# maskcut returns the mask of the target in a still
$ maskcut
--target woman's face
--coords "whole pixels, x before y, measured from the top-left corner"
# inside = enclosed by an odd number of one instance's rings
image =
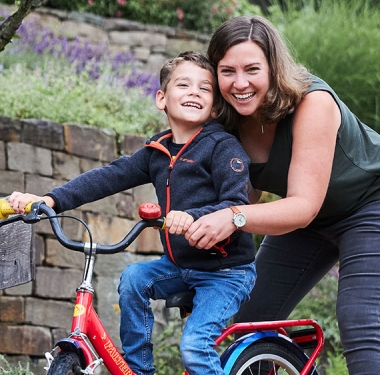
[[[270,75],[268,62],[261,48],[255,43],[251,41],[247,41],[233,46],[229,48],[224,56],[218,63],[217,72],[220,91],[225,100],[233,106],[238,113],[244,116],[248,116],[255,115],[263,102],[268,91],[270,83]]]

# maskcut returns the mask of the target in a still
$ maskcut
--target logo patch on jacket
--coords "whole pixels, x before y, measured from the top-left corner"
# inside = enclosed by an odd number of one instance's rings
[[[244,169],[244,164],[242,160],[238,158],[233,158],[232,160],[231,158],[230,164],[231,168],[236,172],[242,172]]]

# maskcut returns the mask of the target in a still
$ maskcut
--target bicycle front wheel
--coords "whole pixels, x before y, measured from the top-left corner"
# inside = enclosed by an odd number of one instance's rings
[[[81,371],[80,361],[78,355],[72,352],[60,352],[53,360],[49,369],[47,375],[78,375],[82,374]]]
[[[231,370],[230,375],[267,375],[271,374],[286,375],[299,375],[304,366],[303,361],[295,354],[285,347],[279,344],[270,342],[257,342],[245,349],[237,359]]]

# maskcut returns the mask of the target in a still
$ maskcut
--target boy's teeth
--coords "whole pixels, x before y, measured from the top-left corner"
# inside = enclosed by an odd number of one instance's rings
[[[200,109],[200,105],[195,103],[186,103],[183,105],[188,106],[194,107]]]

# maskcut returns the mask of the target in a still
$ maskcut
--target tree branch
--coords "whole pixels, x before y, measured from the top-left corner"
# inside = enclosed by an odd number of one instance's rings
[[[0,52],[2,52],[7,44],[10,43],[14,35],[15,35],[23,20],[32,10],[44,4],[47,0],[23,0],[20,5],[16,12],[7,18],[0,26]]]

